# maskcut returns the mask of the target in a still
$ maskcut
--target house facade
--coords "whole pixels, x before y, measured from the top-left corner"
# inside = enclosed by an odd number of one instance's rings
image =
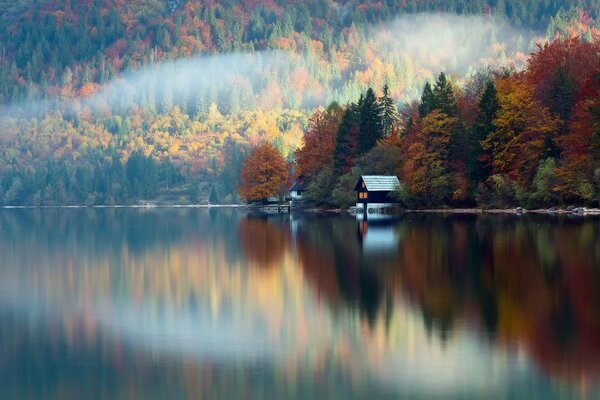
[[[400,185],[399,179],[395,176],[373,175],[362,175],[359,179],[355,186],[355,190],[357,193],[356,207],[360,209],[375,208],[382,208],[398,202],[394,196],[394,192],[399,189]]]
[[[305,191],[305,180],[303,175],[300,175],[296,180],[291,188],[290,187],[289,194],[289,198],[292,200],[302,200],[303,196],[303,192]]]

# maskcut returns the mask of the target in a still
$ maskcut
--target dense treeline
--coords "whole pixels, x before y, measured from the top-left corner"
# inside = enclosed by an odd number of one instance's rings
[[[394,108],[390,104],[386,86],[378,99],[371,89],[355,103],[342,107],[335,104],[313,116],[304,147],[297,151],[297,169],[309,182],[306,199],[320,203],[346,207],[354,202],[353,186],[360,174],[396,174],[401,177],[402,187],[396,195],[408,207],[469,206],[505,207],[517,204],[529,207],[541,207],[574,202],[597,206],[600,201],[600,43],[574,38],[558,39],[542,46],[530,56],[525,71],[504,70],[481,73],[463,88],[456,88],[442,72],[433,85],[426,83],[420,101],[405,109],[400,123]]]
[[[41,7],[27,8],[14,16],[9,12],[0,25],[0,103],[13,103],[21,99],[39,98],[61,94],[66,97],[93,92],[98,84],[106,83],[123,71],[149,64],[162,59],[172,59],[196,54],[247,51],[304,46],[293,37],[300,34],[300,41],[318,41],[324,52],[333,57],[349,42],[348,29],[356,29],[355,36],[364,37],[368,26],[406,13],[429,12],[444,12],[462,15],[491,15],[509,21],[514,26],[549,30],[550,36],[571,29],[585,30],[590,36],[600,5],[599,0],[579,0],[566,3],[559,0],[500,1],[468,0],[395,1],[371,2],[346,1],[338,3],[321,0],[311,0],[300,4],[286,0],[278,0],[262,4],[251,1],[208,3],[204,4],[198,1],[132,1],[96,0],[90,1],[53,0],[40,2]]]
[[[159,188],[182,183],[182,176],[173,165],[167,162],[157,163],[151,158],[135,151],[124,164],[116,155],[111,157],[90,155],[86,158],[95,162],[75,167],[61,159],[50,161],[42,168],[35,169],[31,168],[2,175],[0,182],[0,205],[10,206],[15,205],[43,206],[66,205],[124,205],[145,199],[154,199],[158,194]]]

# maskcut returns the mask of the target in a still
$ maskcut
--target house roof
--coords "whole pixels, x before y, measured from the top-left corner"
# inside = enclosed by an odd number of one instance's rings
[[[290,189],[290,191],[302,191],[305,189],[304,184],[303,182],[298,181],[294,183],[294,184]]]
[[[306,185],[305,178],[304,174],[302,174],[297,177],[289,191],[301,191],[305,190]]]
[[[362,180],[364,182],[366,187],[369,192],[386,191],[393,191],[397,189],[400,185],[399,179],[395,176],[371,175],[362,175],[355,186],[355,190],[359,190],[359,186]]]

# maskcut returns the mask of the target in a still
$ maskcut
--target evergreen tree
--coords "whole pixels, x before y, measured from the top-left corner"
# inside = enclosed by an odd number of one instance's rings
[[[473,188],[476,188],[479,183],[485,182],[491,171],[491,167],[489,161],[481,160],[487,155],[491,157],[488,151],[484,151],[481,144],[494,129],[493,121],[498,110],[498,101],[497,94],[493,81],[487,83],[479,103],[476,119],[469,133],[469,138],[468,142],[469,152],[467,163],[467,171],[469,180]]]
[[[421,98],[421,102],[419,108],[419,113],[421,118],[423,118],[431,112],[435,107],[436,100],[430,83],[428,81],[424,87]]]
[[[569,78],[562,67],[557,68],[549,91],[548,104],[550,111],[561,119],[559,128],[555,135],[547,135],[545,139],[544,148],[544,158],[559,156],[559,150],[556,144],[556,138],[568,133],[568,124],[573,106],[575,102],[575,85]]]
[[[343,116],[336,138],[336,145],[334,151],[334,176],[338,177],[348,172],[354,164],[359,128],[357,122],[357,110],[358,106],[354,105],[350,105],[346,110]]]
[[[380,117],[381,113],[381,107],[372,88],[369,88],[366,93],[359,107],[359,133],[357,154],[360,155],[364,154],[374,147],[379,139],[383,138],[383,125]]]
[[[214,205],[219,203],[218,196],[215,187],[215,185],[212,185],[209,197],[209,203]]]
[[[433,89],[434,109],[437,109],[451,117],[455,117],[457,113],[456,101],[454,91],[450,83],[447,79],[445,74],[442,72],[439,76]]]
[[[556,71],[549,93],[549,107],[550,111],[559,116],[564,122],[568,121],[575,99],[575,85],[569,78],[562,67],[558,67]]]
[[[380,117],[382,125],[383,135],[388,136],[393,132],[394,126],[398,124],[399,120],[398,114],[393,100],[389,94],[389,86],[387,81],[383,88],[383,92],[382,96],[379,101],[381,106],[381,113]]]

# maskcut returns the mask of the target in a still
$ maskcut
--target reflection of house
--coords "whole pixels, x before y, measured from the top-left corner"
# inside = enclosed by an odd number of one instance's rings
[[[395,220],[385,220],[376,222],[364,220],[360,220],[358,223],[358,235],[359,241],[363,249],[367,253],[371,252],[380,253],[386,253],[390,252],[394,253],[397,249],[399,244],[400,238],[399,232],[395,229]]]
[[[293,200],[301,200],[305,189],[305,183],[304,176],[300,175],[289,190],[289,197]]]
[[[384,207],[397,202],[392,194],[400,187],[400,182],[396,176],[368,175],[364,175],[359,178],[354,190],[357,192],[357,208],[376,208]]]

